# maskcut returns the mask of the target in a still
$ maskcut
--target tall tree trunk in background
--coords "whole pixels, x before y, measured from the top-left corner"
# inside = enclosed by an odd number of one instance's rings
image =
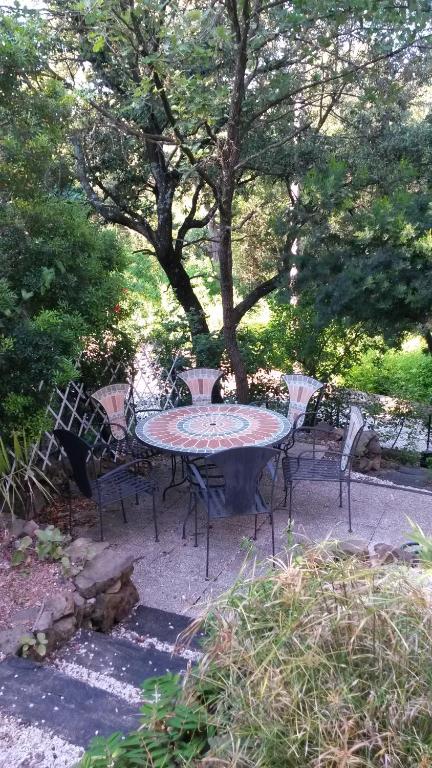
[[[238,345],[237,334],[237,325],[234,308],[233,272],[232,265],[232,239],[233,205],[237,166],[240,156],[240,124],[245,91],[245,74],[247,63],[247,46],[250,18],[250,0],[243,0],[242,4],[237,4],[237,0],[226,0],[226,7],[232,23],[237,45],[234,83],[231,95],[229,118],[227,128],[227,137],[220,149],[221,179],[219,206],[220,234],[219,249],[220,281],[223,315],[223,329],[225,345],[235,377],[238,400],[242,403],[248,403],[249,395],[246,367]],[[237,14],[241,7],[241,19]]]
[[[424,337],[426,341],[428,349],[428,353],[432,355],[432,333],[430,329],[427,329],[424,333]]]

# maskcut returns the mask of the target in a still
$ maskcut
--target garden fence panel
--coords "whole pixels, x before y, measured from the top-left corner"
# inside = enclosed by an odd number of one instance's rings
[[[91,399],[91,392],[87,390],[83,382],[71,380],[65,388],[56,387],[51,396],[46,412],[51,424],[50,429],[45,432],[38,444],[33,445],[28,454],[28,467],[36,463],[44,472],[58,456],[58,447],[53,433],[56,428],[69,429],[92,444],[103,438],[108,444],[110,438],[105,438],[107,422],[106,416],[101,406]],[[178,389],[175,372],[181,353],[175,350],[168,365],[164,365],[162,352],[153,345],[146,343],[139,348],[135,358],[130,383],[133,387],[135,403],[135,407],[160,407],[164,409],[174,406],[178,398]],[[23,461],[15,456],[10,446],[8,452],[11,458],[10,472],[2,477],[1,482],[7,492],[11,483],[13,474],[19,466],[23,467]],[[106,367],[102,374],[107,383],[119,383],[119,372],[123,366],[107,361]],[[133,411],[130,407],[129,416],[133,416]]]

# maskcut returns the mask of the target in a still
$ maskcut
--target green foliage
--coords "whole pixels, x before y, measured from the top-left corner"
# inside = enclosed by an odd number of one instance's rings
[[[432,357],[424,352],[410,352],[389,350],[382,354],[372,351],[366,353],[344,376],[345,385],[363,391],[386,395],[421,403],[432,403]]]
[[[0,137],[0,181],[2,200],[0,211],[0,390],[0,433],[9,441],[13,432],[25,427],[28,439],[36,439],[49,425],[45,416],[46,406],[55,385],[62,386],[78,376],[76,362],[91,335],[94,346],[104,347],[107,334],[122,340],[118,345],[117,356],[124,358],[125,367],[130,362],[132,346],[121,327],[130,312],[125,298],[123,273],[128,259],[126,247],[112,228],[103,228],[89,218],[90,210],[74,187],[67,137],[73,103],[67,89],[47,71],[52,50],[40,20],[33,14],[25,21],[19,16],[4,15],[0,21],[0,51],[5,65],[0,76],[0,120],[4,129]],[[99,377],[97,372],[106,368],[106,356],[102,363],[93,365],[92,382]]]
[[[140,729],[126,737],[121,734],[115,734],[107,739],[95,739],[80,764],[80,768],[132,768],[137,765],[146,768],[175,768],[189,765],[207,750],[209,733],[208,714],[202,703],[195,701],[190,705],[184,702],[181,679],[179,675],[167,674],[161,677],[146,680],[142,687],[145,702],[141,708],[142,720]]]
[[[66,574],[70,567],[70,560],[64,553],[63,545],[69,541],[69,537],[62,534],[60,530],[49,524],[46,528],[40,528],[35,531],[36,542],[29,536],[25,536],[15,541],[15,550],[12,556],[11,561],[13,566],[19,566],[26,558],[27,554],[31,551],[35,552],[39,560],[49,560],[60,561]]]
[[[432,177],[430,173],[431,117],[415,121],[404,103],[405,95],[399,105],[375,107],[366,115],[350,115],[350,130],[327,138],[320,147],[321,155],[315,157],[315,167],[304,175],[302,193],[302,203],[305,219],[313,216],[305,226],[302,252],[299,259],[298,290],[311,292],[314,296],[320,322],[325,325],[337,318],[353,324],[360,322],[370,334],[383,334],[390,343],[398,342],[405,331],[426,330],[428,326],[432,294],[431,290],[432,240]],[[372,134],[370,144],[364,144],[361,137],[366,133]]]
[[[33,650],[38,657],[43,658],[46,654],[48,641],[44,632],[38,632],[34,635],[26,635],[21,638],[21,653],[24,658],[28,656],[30,651]]]
[[[0,436],[0,509],[5,509],[13,515],[18,510],[27,512],[32,508],[34,496],[36,490],[46,499],[50,499],[54,487],[45,472],[39,468],[33,458],[32,445],[25,431],[24,429],[19,433],[15,432],[11,433],[11,442],[9,446]]]
[[[21,564],[26,558],[28,550],[32,547],[33,541],[30,536],[25,536],[15,541],[15,550],[12,555],[11,562],[13,566],[17,566]]]
[[[355,558],[339,558],[329,545],[308,551],[258,578],[242,579],[212,610],[206,664],[191,674],[213,687],[212,718],[217,730],[205,759],[210,764],[299,768],[315,766],[358,766],[364,768],[389,764],[406,768],[428,765],[432,757],[430,741],[432,678],[427,672],[432,638],[432,620],[427,581],[414,569],[398,565],[365,567]]]

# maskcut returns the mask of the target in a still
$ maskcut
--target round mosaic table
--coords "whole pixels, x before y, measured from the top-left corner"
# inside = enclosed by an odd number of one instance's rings
[[[137,424],[136,434],[139,439],[148,445],[179,454],[210,454],[214,452],[236,447],[257,446],[270,446],[281,442],[291,430],[291,423],[287,418],[271,410],[250,406],[234,404],[212,404],[181,407],[172,409],[153,415]]]

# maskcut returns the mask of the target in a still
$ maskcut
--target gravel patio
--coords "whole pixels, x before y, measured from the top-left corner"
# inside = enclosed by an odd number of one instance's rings
[[[210,534],[210,579],[205,581],[205,537],[204,510],[199,511],[198,548],[193,546],[193,521],[189,521],[186,541],[181,538],[183,520],[186,515],[189,495],[187,484],[167,491],[165,503],[160,492],[157,498],[159,542],[155,543],[150,499],[142,499],[137,507],[132,499],[127,507],[128,523],[124,524],[119,509],[107,509],[104,516],[104,538],[118,548],[137,557],[133,579],[139,591],[141,604],[192,616],[200,614],[208,601],[227,590],[235,581],[244,563],[246,554],[245,540],[253,535],[253,518],[229,518],[214,522]],[[420,525],[426,533],[432,533],[432,498],[409,491],[401,491],[382,481],[372,485],[351,484],[353,532],[348,534],[346,489],[344,485],[344,506],[339,508],[337,483],[301,483],[294,489],[293,514],[293,529],[294,541],[334,539],[343,540],[361,539],[372,545],[380,541],[397,546],[412,538],[410,520]],[[276,553],[282,553],[287,543],[288,512],[283,506],[284,491],[280,472],[275,492],[275,512],[274,516]],[[271,556],[271,529],[267,518],[260,516],[257,540],[254,544],[256,557],[259,561]],[[170,482],[170,461],[162,456],[153,460],[154,472],[161,490]],[[98,538],[99,528],[96,522],[91,528],[83,527],[73,533]],[[295,448],[299,451],[306,447],[300,444]]]

